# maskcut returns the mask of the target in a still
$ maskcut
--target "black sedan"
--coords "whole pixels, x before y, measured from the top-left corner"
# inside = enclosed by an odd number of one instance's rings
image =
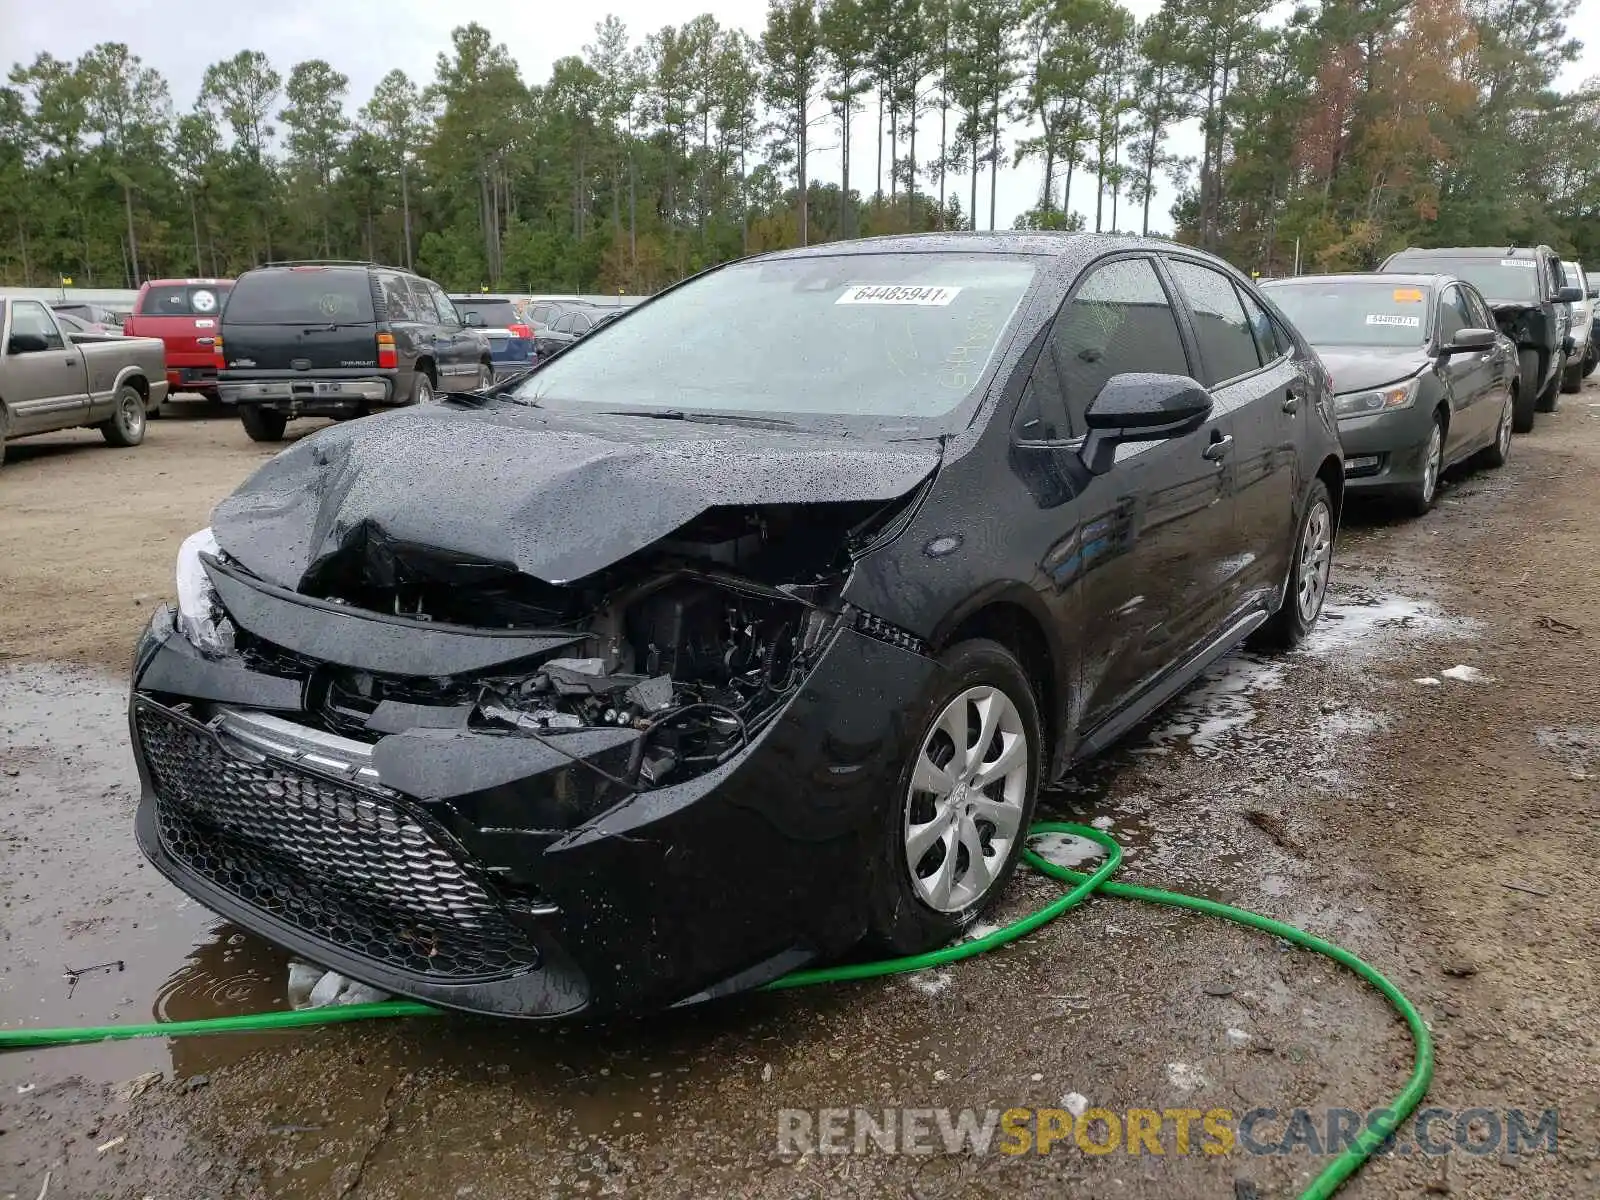
[[[651,299],[512,385],[319,431],[262,466],[179,551],[177,611],[158,611],[137,648],[129,720],[143,789],[136,829],[142,849],[170,880],[215,910],[306,958],[378,987],[458,1009],[530,1017],[687,1004],[748,989],[867,941],[881,953],[921,952],[954,938],[996,899],[1017,861],[1040,786],[1116,740],[1248,635],[1277,648],[1305,638],[1322,609],[1345,480],[1329,391],[1313,352],[1244,277],[1214,258],[1170,244],[1115,236],[1004,235],[878,239],[767,255],[715,269]]]
[[[1275,280],[1262,286],[1319,353],[1332,378],[1349,488],[1394,500],[1420,516],[1432,507],[1443,470],[1472,458],[1491,468],[1504,465],[1519,401],[1532,413],[1533,396],[1519,397],[1517,346],[1498,331],[1488,303],[1470,283],[1450,275],[1342,274]]]
[[[538,360],[546,359],[589,333],[601,323],[608,313],[588,305],[570,307],[556,315],[546,327],[534,331],[533,353]]]

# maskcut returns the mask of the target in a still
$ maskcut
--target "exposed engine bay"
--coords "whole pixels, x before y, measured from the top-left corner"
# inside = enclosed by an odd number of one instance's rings
[[[307,712],[333,733],[368,741],[419,728],[465,730],[536,739],[563,754],[562,737],[575,731],[605,729],[638,731],[620,776],[582,760],[612,783],[636,791],[693,778],[738,754],[794,693],[841,615],[840,596],[854,553],[886,533],[909,508],[909,497],[891,503],[859,502],[710,510],[669,537],[592,577],[564,586],[425,548],[392,544],[368,532],[346,539],[342,554],[316,565],[300,592],[336,604],[454,628],[564,635],[562,648],[524,666],[443,677],[386,674],[308,661]],[[279,673],[289,666],[281,651],[240,631],[239,650],[256,667]]]

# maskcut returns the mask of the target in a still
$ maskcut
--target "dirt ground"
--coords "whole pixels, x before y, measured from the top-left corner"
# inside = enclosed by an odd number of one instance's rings
[[[1371,1110],[1397,1093],[1412,1063],[1406,1031],[1378,995],[1329,962],[1272,938],[1194,915],[1102,897],[1013,946],[955,968],[882,982],[782,993],[612,1025],[513,1026],[456,1018],[368,1024],[297,1033],[115,1043],[0,1055],[0,1197],[147,1197],[908,1196],[1268,1197],[1296,1195],[1328,1159],[1307,1154],[1174,1154],[1084,1153],[1069,1141],[1050,1153],[798,1154],[779,1146],[780,1109],[1059,1106],[1081,1100],[1116,1113],[1132,1108]],[[1591,387],[1516,441],[1507,468],[1451,480],[1435,513],[1415,522],[1359,510],[1345,522],[1329,611],[1310,645],[1280,660],[1236,654],[1104,760],[1046,798],[1044,815],[1100,823],[1129,850],[1121,877],[1224,899],[1331,937],[1386,972],[1420,1007],[1435,1033],[1438,1065],[1427,1103],[1459,1113],[1469,1109],[1559,1111],[1556,1151],[1415,1154],[1410,1129],[1341,1196],[1600,1197],[1600,904],[1592,883],[1600,846],[1600,587],[1600,389]],[[143,448],[111,451],[91,432],[13,444],[0,485],[0,1026],[68,1025],[220,1015],[285,1007],[285,956],[196,907],[141,862],[130,833],[136,786],[123,716],[127,656],[151,606],[169,594],[175,547],[270,449],[250,444],[236,422],[191,414],[154,423]],[[999,920],[1041,904],[1058,889],[1031,872],[1014,882]]]

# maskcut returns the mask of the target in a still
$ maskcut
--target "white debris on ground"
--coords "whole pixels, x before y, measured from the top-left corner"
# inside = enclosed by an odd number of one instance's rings
[[[999,931],[1001,927],[995,923],[983,921],[976,921],[964,931],[957,942],[974,941]]]
[[[1042,859],[1060,867],[1073,869],[1103,857],[1105,852],[1101,846],[1086,838],[1068,834],[1048,833],[1031,840],[1028,845]]]
[[[379,1002],[390,999],[389,994],[320,967],[300,962],[292,962],[289,969],[288,996],[291,1007],[297,1010],[312,1009],[329,1006]]]
[[[1429,676],[1414,679],[1413,682],[1419,685],[1428,686],[1441,686],[1442,682],[1440,678]]]
[[[1396,636],[1436,635],[1449,634],[1464,636],[1472,630],[1474,622],[1446,617],[1431,603],[1400,596],[1374,593],[1361,589],[1354,589],[1325,604],[1321,618],[1301,649],[1302,653],[1320,657],[1372,657],[1386,653]]]
[[[953,973],[945,970],[915,972],[905,977],[907,984],[925,996],[935,996],[947,989],[953,981]]]
[[[1487,674],[1475,667],[1468,665],[1457,665],[1441,672],[1442,677],[1462,682],[1476,683],[1486,683],[1494,681],[1494,677]]]
[[[1089,1107],[1089,1101],[1087,1097],[1077,1092],[1068,1092],[1061,1099],[1062,1106],[1075,1118],[1081,1118]]]
[[[1236,1028],[1227,1028],[1225,1035],[1229,1043],[1236,1046],[1242,1046],[1248,1043],[1252,1040],[1251,1034],[1243,1030]]]
[[[1209,1082],[1197,1067],[1180,1062],[1175,1062],[1168,1065],[1166,1072],[1169,1083],[1176,1089],[1183,1092],[1189,1092],[1205,1086]]]

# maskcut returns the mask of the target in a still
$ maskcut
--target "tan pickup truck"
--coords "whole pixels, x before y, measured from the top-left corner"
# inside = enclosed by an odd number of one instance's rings
[[[97,427],[112,446],[134,446],[143,440],[148,414],[158,411],[168,392],[164,346],[159,339],[66,334],[47,305],[31,299],[0,298],[0,462],[4,461],[6,440],[77,427]]]

